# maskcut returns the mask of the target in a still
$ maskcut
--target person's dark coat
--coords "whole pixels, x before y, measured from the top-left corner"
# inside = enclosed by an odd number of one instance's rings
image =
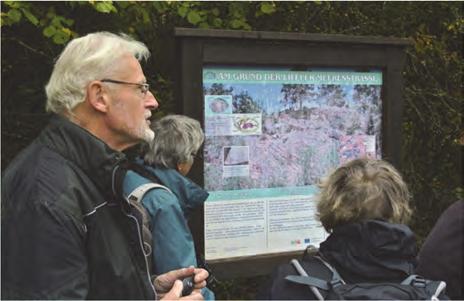
[[[428,236],[419,253],[419,262],[417,270],[418,274],[426,278],[445,281],[447,284],[446,293],[452,299],[464,300],[464,284],[463,286],[464,261],[464,201],[461,200],[450,206],[441,216]]]
[[[2,253],[1,286],[2,299],[154,299],[156,294],[152,285],[146,261],[141,248],[138,221],[132,214],[130,206],[121,199],[114,196],[113,190],[118,173],[118,165],[125,160],[124,154],[112,150],[103,142],[82,128],[61,117],[55,116],[49,125],[32,144],[25,149],[10,165],[4,174],[2,181]]]
[[[406,225],[394,224],[377,220],[369,220],[364,222],[348,224],[335,228],[326,240],[320,244],[319,252],[340,274],[347,283],[372,282],[400,282],[414,272],[416,263],[415,258],[417,254],[415,238],[413,233]],[[279,266],[274,272],[269,283],[264,286],[258,295],[258,299],[286,300],[284,299],[300,300],[304,299],[317,300],[306,285],[295,284],[285,280],[285,276],[290,274],[297,275],[293,265],[285,264]],[[319,277],[328,279],[331,274],[325,267],[318,268]],[[310,257],[309,261],[318,262],[319,261]],[[310,262],[309,266],[315,266]]]

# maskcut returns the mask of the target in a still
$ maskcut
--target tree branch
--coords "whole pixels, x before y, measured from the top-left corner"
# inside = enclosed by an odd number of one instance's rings
[[[50,56],[45,53],[44,52],[34,48],[30,46],[24,42],[14,37],[10,37],[12,38],[5,38],[8,40],[12,40],[16,42],[25,48],[39,55],[47,58],[53,60],[53,57]]]

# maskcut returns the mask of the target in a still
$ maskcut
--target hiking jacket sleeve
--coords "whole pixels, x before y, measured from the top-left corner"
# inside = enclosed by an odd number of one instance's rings
[[[2,245],[2,279],[10,280],[2,284],[2,298],[13,299],[86,299],[89,289],[88,285],[87,262],[85,254],[83,228],[79,226],[75,219],[67,214],[62,210],[46,202],[36,202],[31,206],[21,211],[21,219],[25,222],[16,224],[15,231],[5,231],[2,226],[2,240],[9,243]],[[2,219],[2,223],[15,216],[7,215]]]
[[[161,274],[180,267],[197,266],[194,244],[192,238],[189,228],[178,200],[175,195],[163,189],[155,189],[148,192],[144,197],[142,201],[151,218],[154,273]]]
[[[421,276],[432,279],[445,281],[447,285],[446,290],[446,294],[453,300],[460,300],[464,299],[464,288],[463,284],[464,280],[464,200],[460,200],[452,204],[440,217],[426,239],[419,254],[418,266],[416,272]]]

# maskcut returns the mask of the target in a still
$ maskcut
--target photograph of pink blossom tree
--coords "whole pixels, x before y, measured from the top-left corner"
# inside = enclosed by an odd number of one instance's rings
[[[365,156],[381,158],[381,122],[382,118],[381,83],[371,84],[363,84],[354,80],[350,83],[333,84],[333,80],[321,81],[317,83],[304,83],[265,81],[260,82],[254,81],[227,82],[223,81],[214,82],[210,79],[204,83],[204,95],[225,95],[232,98],[232,114],[261,114],[261,133],[246,135],[212,134],[208,132],[209,119],[205,116],[206,137],[204,151],[204,168],[205,188],[210,191],[303,186],[315,185],[319,179],[341,164],[349,160]],[[237,176],[224,176],[224,147],[247,146],[249,151],[248,174],[241,173]],[[370,71],[381,77],[381,71]],[[330,70],[332,75],[337,71]]]

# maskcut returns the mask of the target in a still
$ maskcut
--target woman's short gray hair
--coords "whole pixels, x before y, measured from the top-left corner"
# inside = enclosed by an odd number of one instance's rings
[[[148,164],[161,166],[168,168],[176,168],[178,163],[193,163],[194,157],[204,141],[204,135],[200,124],[197,120],[181,115],[168,115],[154,122],[152,128],[155,133],[155,138],[149,145],[148,150],[145,156],[145,160]]]
[[[318,216],[324,227],[329,232],[334,228],[342,224],[358,222],[369,219],[383,219],[395,223],[406,223],[411,215],[411,210],[409,206],[410,195],[406,184],[403,180],[399,172],[390,164],[385,161],[381,160],[363,158],[351,161],[340,167],[321,182],[320,187],[319,200],[317,208],[318,212]]]
[[[125,55],[130,54],[134,56],[137,60],[147,59],[150,54],[148,48],[141,42],[135,40],[124,34],[117,35],[109,32],[95,32],[79,38],[73,39],[65,48],[57,60],[49,81],[45,88],[47,96],[46,110],[60,114],[71,111],[75,106],[84,101],[85,97],[87,84],[93,80],[99,80],[112,75],[118,66],[118,60]]]

